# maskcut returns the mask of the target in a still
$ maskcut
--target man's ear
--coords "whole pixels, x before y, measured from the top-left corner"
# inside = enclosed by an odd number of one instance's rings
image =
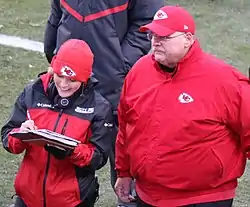
[[[184,47],[187,48],[191,47],[194,42],[194,37],[195,39],[194,35],[189,32],[185,34],[186,42],[185,40]]]

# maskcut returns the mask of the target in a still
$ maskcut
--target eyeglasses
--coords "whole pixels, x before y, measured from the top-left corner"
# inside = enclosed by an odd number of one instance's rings
[[[150,41],[152,40],[156,40],[160,42],[164,41],[168,41],[174,38],[184,35],[186,33],[182,33],[174,36],[160,36],[153,33],[147,33],[147,37]]]

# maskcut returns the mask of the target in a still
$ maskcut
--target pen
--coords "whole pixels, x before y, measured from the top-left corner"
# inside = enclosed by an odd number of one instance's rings
[[[34,123],[34,122],[31,117],[29,110],[26,111],[26,112],[28,120],[30,120]],[[32,129],[30,127],[30,131],[31,130],[37,130],[37,126],[34,124],[33,125]]]
[[[28,120],[32,120],[28,109],[27,111],[27,116]]]

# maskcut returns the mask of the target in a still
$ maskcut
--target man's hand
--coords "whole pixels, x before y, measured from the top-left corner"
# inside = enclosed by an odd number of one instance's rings
[[[134,201],[135,199],[131,194],[130,196],[130,191],[132,182],[132,178],[130,177],[120,177],[122,178],[118,178],[115,185],[115,191],[117,195],[122,202],[128,203]]]

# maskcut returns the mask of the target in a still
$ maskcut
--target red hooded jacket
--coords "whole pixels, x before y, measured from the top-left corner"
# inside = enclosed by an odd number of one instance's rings
[[[126,78],[119,107],[119,119],[120,127],[116,144],[116,166],[119,177],[134,177],[136,181],[136,189],[140,198],[151,205],[163,207],[173,207],[198,203],[229,199],[234,197],[238,178],[243,174],[246,162],[246,158],[250,149],[250,88],[248,79],[231,66],[216,58],[203,52],[197,40],[188,53],[178,65],[176,71],[172,74],[163,72],[150,54],[142,58],[134,65]]]

